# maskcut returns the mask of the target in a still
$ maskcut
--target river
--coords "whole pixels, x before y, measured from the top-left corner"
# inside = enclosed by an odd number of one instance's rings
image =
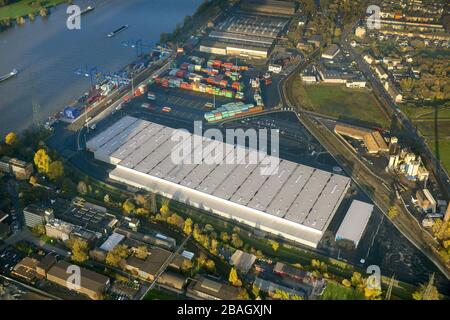
[[[95,6],[95,10],[81,16],[81,30],[70,30],[66,27],[67,13],[67,3],[53,8],[49,17],[37,18],[34,22],[28,21],[24,26],[16,26],[0,34],[0,75],[9,73],[14,67],[21,72],[15,77],[0,83],[0,136],[10,131],[20,131],[28,127],[33,121],[33,100],[39,105],[39,118],[44,121],[51,115],[62,110],[65,106],[88,90],[90,83],[89,78],[77,76],[75,70],[88,67],[97,67],[100,72],[112,72],[117,71],[136,57],[136,50],[123,45],[124,41],[132,42],[142,38],[143,43],[150,45],[159,41],[159,37],[162,32],[171,32],[177,23],[181,23],[186,15],[192,15],[203,0],[110,0],[88,1],[73,1],[83,9],[89,5]],[[108,33],[127,23],[130,27],[112,38],[107,37]]]

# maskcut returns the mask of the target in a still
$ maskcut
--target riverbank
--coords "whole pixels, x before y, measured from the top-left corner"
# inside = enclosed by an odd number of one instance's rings
[[[65,0],[21,0],[0,8],[0,31],[4,30],[14,25],[14,23],[20,24],[24,24],[28,20],[34,20],[35,16],[38,15],[42,17],[49,15],[49,9],[67,1]]]

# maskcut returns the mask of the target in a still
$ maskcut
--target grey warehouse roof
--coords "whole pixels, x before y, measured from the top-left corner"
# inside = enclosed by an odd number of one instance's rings
[[[201,144],[191,145],[191,149],[184,157],[192,159],[193,150],[198,151],[203,147],[203,152],[200,156],[201,162],[186,164],[176,164],[171,160],[172,152],[180,143],[171,139],[176,130],[143,120],[133,120],[128,115],[89,141],[88,147],[98,159],[118,166],[110,174],[110,178],[141,188],[161,193],[171,198],[210,210],[218,214],[237,219],[265,230],[295,239],[308,239],[303,242],[315,247],[342,200],[350,183],[349,178],[289,161],[277,159],[279,163],[278,172],[274,175],[261,175],[267,159],[276,159],[262,152],[203,138]],[[215,156],[213,163],[206,163],[207,149],[214,146],[223,151]],[[227,155],[235,159],[234,164],[223,164]],[[257,162],[249,164],[249,159],[258,154]],[[182,137],[187,141],[192,140],[192,133]]]
[[[346,239],[352,241],[357,245],[362,236],[368,222],[370,218],[374,206],[370,204],[362,202],[358,200],[353,200],[349,209],[347,213],[336,234],[336,239]]]

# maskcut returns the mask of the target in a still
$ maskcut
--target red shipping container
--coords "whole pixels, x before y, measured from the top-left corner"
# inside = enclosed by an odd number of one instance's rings
[[[187,63],[183,63],[180,65],[180,69],[185,70],[189,69],[188,68],[188,65],[190,64]]]

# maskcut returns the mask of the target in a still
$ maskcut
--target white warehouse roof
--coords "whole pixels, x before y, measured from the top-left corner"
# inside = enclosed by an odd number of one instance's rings
[[[205,138],[201,139],[203,147],[202,160],[207,154],[207,149],[216,145],[224,151],[215,156],[218,161],[212,164],[202,161],[198,164],[174,164],[171,158],[172,152],[180,142],[170,140],[176,130],[162,125],[126,116],[88,142],[88,149],[94,152],[95,158],[117,166],[110,174],[110,178],[146,190],[159,193],[165,196],[212,212],[310,246],[316,247],[346,193],[350,183],[350,178],[280,159],[278,173],[274,175],[261,175],[261,169],[267,166],[264,160],[274,158],[257,150],[250,150]],[[257,163],[253,164],[244,163],[224,164],[226,156],[235,153],[234,159],[247,160],[253,155],[259,154]],[[193,152],[199,145],[191,145],[190,156]],[[191,139],[193,135],[189,134],[182,138]],[[236,151],[244,149],[242,153]]]
[[[100,250],[101,249],[108,252],[112,251],[125,237],[124,235],[117,233],[113,233],[113,234],[109,236],[107,240],[100,246]]]
[[[353,200],[349,209],[347,213],[336,234],[336,240],[342,239],[346,239],[351,241],[357,246],[361,238],[369,220],[374,206],[370,204],[357,200]]]

